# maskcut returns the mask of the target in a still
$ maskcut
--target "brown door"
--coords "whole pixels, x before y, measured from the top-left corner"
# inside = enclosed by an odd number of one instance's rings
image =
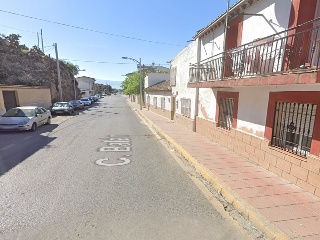
[[[15,91],[3,91],[3,95],[4,103],[6,110],[7,111],[12,108],[17,107],[17,104]]]

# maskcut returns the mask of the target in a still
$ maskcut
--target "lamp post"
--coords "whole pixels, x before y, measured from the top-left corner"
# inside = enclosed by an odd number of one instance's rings
[[[131,60],[137,63],[139,67],[140,79],[139,83],[140,89],[140,110],[142,110],[142,78],[141,63],[141,58],[139,58],[139,61],[135,59],[127,57],[122,57],[122,59],[126,59]]]
[[[74,70],[73,68],[74,82],[73,80],[74,90],[74,98],[76,101],[77,97],[76,84],[76,80],[75,75],[76,75],[74,71]],[[78,72],[83,71],[87,71],[85,69],[81,70],[79,68]]]

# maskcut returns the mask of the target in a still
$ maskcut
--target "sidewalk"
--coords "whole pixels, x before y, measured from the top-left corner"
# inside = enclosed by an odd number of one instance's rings
[[[225,199],[269,237],[273,239],[320,239],[320,198],[303,190],[299,187],[291,183],[229,150],[199,134],[188,130],[176,123],[152,112],[145,109],[139,111],[139,106],[135,103],[129,102],[133,108],[137,109],[137,113],[145,119],[157,129],[160,135],[172,144],[178,152],[192,164],[201,174]]]

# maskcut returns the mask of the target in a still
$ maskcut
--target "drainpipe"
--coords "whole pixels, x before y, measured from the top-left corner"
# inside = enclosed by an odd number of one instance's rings
[[[201,56],[201,41],[198,37],[197,40],[197,73],[196,73],[197,75],[196,79],[197,83],[199,82],[200,78],[200,72],[199,72]],[[195,102],[195,109],[194,116],[193,127],[193,131],[196,132],[196,119],[198,115],[198,114],[199,105],[198,107],[199,102],[199,87],[196,87]]]

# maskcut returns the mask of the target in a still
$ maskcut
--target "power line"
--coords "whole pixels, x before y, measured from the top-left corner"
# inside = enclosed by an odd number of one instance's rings
[[[165,45],[180,46],[185,47],[184,45],[174,44],[161,42],[137,38],[121,35],[116,34],[112,33],[104,32],[76,26],[58,22],[53,21],[39,18],[25,15],[8,11],[0,9],[0,12],[2,12],[18,16],[32,19],[45,22],[51,23],[77,29],[91,32],[118,37],[134,40],[147,42],[152,43],[160,44]]]
[[[131,65],[136,63],[132,63],[128,62],[130,63],[114,62],[101,61],[87,60],[76,60],[78,59],[74,60],[66,59],[61,59],[61,60],[73,62],[77,62],[92,63],[107,64],[125,65]],[[161,65],[171,65],[167,63],[163,64],[158,64]]]

